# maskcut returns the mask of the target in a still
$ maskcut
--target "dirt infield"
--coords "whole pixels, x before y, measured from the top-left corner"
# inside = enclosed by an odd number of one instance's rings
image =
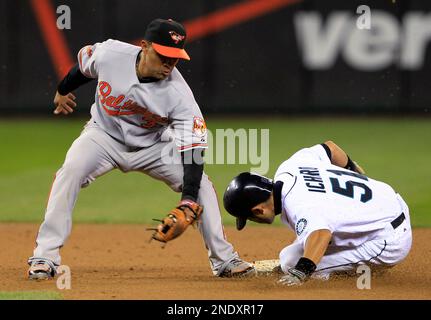
[[[284,287],[277,285],[275,276],[246,279],[220,279],[212,276],[203,243],[197,230],[190,229],[182,236],[171,243],[163,250],[157,242],[148,243],[150,233],[141,225],[75,225],[71,237],[62,252],[63,262],[72,269],[72,289],[60,291],[65,299],[161,299],[165,300],[186,299],[198,300],[203,299],[256,299],[260,300],[275,299],[431,299],[431,229],[414,229],[414,240],[411,253],[403,263],[381,275],[373,276],[370,290],[359,290],[356,286],[356,278],[334,279],[326,282],[313,280],[298,288]],[[26,259],[31,255],[38,225],[30,224],[0,224],[0,257],[2,273],[9,276],[0,278],[0,291],[16,291],[57,290],[55,281],[34,282],[26,279]],[[243,258],[249,261],[277,258],[279,250],[292,240],[292,235],[285,227],[248,227],[240,233],[232,228],[225,229],[229,240],[234,243]]]

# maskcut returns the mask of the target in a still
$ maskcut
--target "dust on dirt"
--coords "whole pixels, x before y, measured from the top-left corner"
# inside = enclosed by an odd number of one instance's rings
[[[145,230],[145,225],[97,225],[75,224],[72,234],[62,251],[62,263],[70,267],[72,274],[70,290],[58,290],[55,280],[45,281],[29,281],[26,277],[27,259],[32,253],[36,235],[39,225],[34,224],[2,223],[0,227],[0,257],[2,273],[9,276],[0,278],[0,291],[59,291],[65,299],[91,299],[200,300],[207,299],[227,300],[234,299],[249,300],[328,299],[431,299],[431,229],[414,229],[412,250],[404,262],[386,272],[372,275],[371,289],[358,290],[357,285],[357,277],[341,277],[327,281],[311,280],[302,286],[294,288],[277,285],[277,276],[266,276],[243,279],[216,278],[212,274],[204,245],[199,232],[190,228],[184,235],[168,244],[164,249],[155,241],[148,243],[151,233]],[[251,261],[278,258],[279,251],[293,240],[293,234],[283,227],[261,226],[250,226],[240,232],[231,227],[226,228],[226,235],[244,260]]]

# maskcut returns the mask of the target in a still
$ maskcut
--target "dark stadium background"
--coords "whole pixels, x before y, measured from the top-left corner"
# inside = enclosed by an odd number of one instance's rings
[[[415,0],[392,0],[360,1],[332,0],[319,1],[267,0],[231,1],[221,0],[189,1],[91,0],[0,0],[0,38],[2,42],[0,53],[0,109],[3,115],[45,113],[52,100],[58,80],[76,60],[76,53],[85,45],[112,38],[128,42],[137,42],[142,36],[147,24],[156,17],[172,18],[184,23],[189,31],[189,43],[187,48],[192,58],[191,62],[182,62],[178,65],[205,113],[270,114],[276,115],[337,113],[372,114],[378,113],[393,114],[428,114],[431,100],[427,85],[431,82],[431,60],[429,46],[431,35],[431,2]],[[356,29],[357,7],[365,4],[371,8],[372,30]],[[87,114],[93,99],[95,82],[79,90],[78,100],[81,106],[77,112]],[[56,19],[62,14],[55,12],[60,5],[67,5],[71,11],[71,29],[58,30],[55,26]],[[311,64],[305,61],[307,56],[320,53],[322,62]],[[347,17],[341,29],[334,27],[337,14]],[[312,52],[300,43],[316,44]],[[311,26],[317,23],[317,29]]]

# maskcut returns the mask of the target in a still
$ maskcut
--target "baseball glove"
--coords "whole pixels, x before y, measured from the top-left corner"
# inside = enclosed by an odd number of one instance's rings
[[[162,222],[154,229],[148,229],[150,230],[154,230],[152,237],[152,239],[165,243],[174,239],[181,235],[186,230],[188,226],[194,224],[199,218],[203,211],[203,207],[196,203],[192,201],[186,200],[182,200],[179,205],[175,208],[162,220],[155,220]]]

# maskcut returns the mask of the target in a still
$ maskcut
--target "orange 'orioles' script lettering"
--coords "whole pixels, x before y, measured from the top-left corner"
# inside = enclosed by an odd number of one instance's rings
[[[112,91],[112,87],[108,82],[104,81],[100,81],[98,87],[99,85],[99,99],[102,106],[106,113],[110,116],[118,116],[138,114],[142,115],[142,120],[145,122],[140,126],[147,129],[150,129],[158,124],[163,125],[168,125],[168,118],[155,114],[148,110],[147,108],[140,106],[134,101],[129,99],[123,103],[125,99],[125,95],[121,95],[117,96],[110,95]]]

